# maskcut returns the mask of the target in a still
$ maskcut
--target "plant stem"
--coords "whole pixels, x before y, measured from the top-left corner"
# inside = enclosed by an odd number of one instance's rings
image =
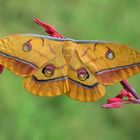
[[[131,93],[136,99],[140,99],[140,98],[133,87],[129,84],[127,80],[123,80],[120,82],[121,84],[124,88],[125,89]]]

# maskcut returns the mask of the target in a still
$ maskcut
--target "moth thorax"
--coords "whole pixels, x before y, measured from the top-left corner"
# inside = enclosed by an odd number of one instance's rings
[[[63,47],[62,53],[64,58],[65,58],[66,63],[68,63],[70,60],[73,53],[73,50],[68,46],[64,46],[66,47]]]

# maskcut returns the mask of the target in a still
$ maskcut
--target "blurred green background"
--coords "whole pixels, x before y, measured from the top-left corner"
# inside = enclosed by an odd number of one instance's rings
[[[22,85],[22,79],[5,70],[0,76],[0,140],[73,140],[130,140],[140,140],[140,105],[127,105],[120,109],[109,109],[109,110],[100,108],[100,104],[104,103],[107,98],[115,96],[120,91],[121,87],[119,84],[107,87],[107,93],[104,98],[94,103],[83,103],[71,100],[65,96],[51,98],[45,97],[36,97],[26,91]],[[16,0],[0,0],[0,37],[15,33],[34,33],[45,34],[45,32],[37,25],[32,22],[32,19],[36,17],[55,26],[64,36],[77,39],[92,39],[114,41],[127,44],[132,47],[140,50],[139,46],[140,46],[140,1],[138,0],[39,0],[22,0],[24,1]],[[129,81],[139,93],[140,91],[140,75],[138,75],[133,77]]]

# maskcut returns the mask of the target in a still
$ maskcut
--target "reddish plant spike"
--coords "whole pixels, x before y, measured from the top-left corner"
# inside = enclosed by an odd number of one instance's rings
[[[0,72],[1,74],[4,68],[1,64],[0,66]]]
[[[122,99],[115,97],[117,98],[111,98],[107,99],[107,103],[110,104],[111,103],[120,102],[124,101]]]
[[[103,104],[102,107],[105,108],[119,108],[123,106],[125,104],[140,104],[140,99],[136,99],[132,94],[124,89],[125,90],[121,90],[121,93],[116,96],[117,97],[107,99],[107,103]],[[123,100],[123,97],[127,97],[128,99],[127,100]]]
[[[44,22],[36,18],[34,19],[33,20],[33,21],[45,29],[45,33],[46,32],[50,35],[48,36],[59,38],[64,38],[54,27],[48,24],[47,24]]]
[[[108,109],[111,108],[121,108],[124,103],[125,102],[115,102],[111,103],[107,104],[109,103],[105,104],[104,103],[101,107]]]

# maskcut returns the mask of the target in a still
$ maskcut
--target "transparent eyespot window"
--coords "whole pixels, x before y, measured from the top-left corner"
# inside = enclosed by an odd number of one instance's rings
[[[30,43],[27,43],[23,44],[22,50],[25,52],[28,52],[32,50],[32,47]]]
[[[55,68],[54,67],[53,65],[47,65],[47,66],[43,68],[42,73],[47,77],[51,77],[54,73]]]
[[[115,58],[115,55],[113,51],[109,49],[106,53],[105,55],[107,59],[112,60]]]
[[[77,76],[79,80],[84,81],[89,78],[89,75],[86,69],[84,68],[80,68],[77,72]]]

